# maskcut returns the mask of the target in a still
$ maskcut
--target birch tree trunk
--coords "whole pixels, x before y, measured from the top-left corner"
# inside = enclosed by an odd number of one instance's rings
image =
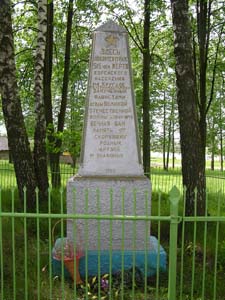
[[[150,24],[150,0],[145,0],[144,3],[144,32],[143,49],[142,53],[143,53],[143,94],[142,106],[143,110],[143,163],[144,171],[147,176],[150,176],[150,117],[149,113],[150,107],[150,95],[149,91],[150,69],[150,48],[149,44]]]
[[[177,97],[179,116],[180,132],[182,161],[182,166],[183,184],[187,187],[186,200],[186,215],[192,215],[194,210],[194,204],[195,188],[197,188],[197,199],[198,197],[197,208],[199,214],[204,214],[205,206],[205,158],[202,143],[199,122],[197,97],[194,68],[192,44],[191,27],[188,12],[188,0],[171,0],[174,37],[174,51],[176,63],[176,73]]]
[[[34,137],[34,164],[37,181],[38,186],[40,194],[40,199],[42,200],[46,199],[47,195],[48,183],[47,162],[46,145],[45,141],[46,139],[46,124],[44,102],[44,88],[43,84],[44,72],[45,46],[46,42],[47,20],[47,0],[38,0],[38,26],[37,47],[36,51],[35,72],[35,103],[36,123]]]
[[[27,205],[29,209],[35,208],[35,191],[36,183],[33,160],[27,135],[24,122],[18,89],[16,75],[15,57],[11,15],[11,4],[10,0],[1,0],[0,3],[0,92],[2,103],[3,111],[11,156],[13,161],[16,175],[20,198],[23,202],[24,196],[23,189],[26,185],[27,191]]]
[[[59,186],[55,182],[55,176],[54,174],[60,171],[55,169],[54,157],[55,157],[54,151],[50,150],[55,146],[54,127],[53,113],[52,100],[52,89],[51,85],[52,81],[53,56],[53,42],[54,20],[54,2],[53,0],[47,3],[47,26],[46,43],[45,54],[44,77],[44,99],[45,111],[47,131],[47,139],[50,146],[49,157],[50,168],[51,170],[52,186]]]

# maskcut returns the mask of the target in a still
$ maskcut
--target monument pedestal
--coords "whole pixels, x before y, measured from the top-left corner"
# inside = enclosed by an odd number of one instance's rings
[[[73,234],[79,234],[81,239],[83,238],[85,246],[89,250],[142,250],[146,249],[146,236],[149,237],[150,233],[150,222],[146,220],[125,220],[117,219],[116,216],[149,216],[151,212],[150,209],[150,203],[151,187],[149,179],[143,176],[130,178],[128,177],[85,177],[77,176],[68,180],[67,189],[67,213],[72,214],[79,214],[98,215],[103,218],[105,216],[107,218],[103,220],[93,219],[78,219],[75,226],[73,222],[68,222],[67,227],[67,236],[73,238]],[[77,233],[73,233],[74,226]]]
[[[150,236],[150,222],[147,220],[135,220],[135,216],[142,217],[149,216],[151,212],[151,185],[149,179],[143,176],[137,177],[89,177],[75,176],[68,181],[67,188],[67,212],[70,214],[76,214],[78,218],[73,221],[67,223],[67,237],[83,244],[78,246],[83,247],[85,255],[80,261],[80,268],[81,276],[85,278],[85,270],[86,260],[88,261],[87,268],[88,276],[97,276],[100,268],[100,273],[103,274],[110,272],[114,273],[132,268],[133,264],[144,274],[148,276],[154,275],[157,269],[158,246],[158,242],[156,238]],[[159,262],[159,268],[162,272],[166,270],[166,253],[160,245]],[[89,215],[89,218],[79,218],[80,214]],[[109,271],[109,265],[113,267]]]
[[[80,273],[85,262],[89,275],[96,275],[100,263],[101,273],[113,272],[130,267],[134,264],[140,269],[151,264],[150,223],[145,217],[151,215],[151,185],[149,179],[144,176],[143,168],[141,162],[141,154],[138,136],[136,108],[132,77],[130,56],[128,44],[128,35],[125,29],[112,21],[108,21],[94,31],[92,49],[90,61],[89,75],[80,163],[78,175],[68,181],[67,188],[67,214],[77,214],[73,222],[67,222],[67,237],[71,238],[75,243],[83,243],[77,247],[83,247],[85,255],[81,260]]]

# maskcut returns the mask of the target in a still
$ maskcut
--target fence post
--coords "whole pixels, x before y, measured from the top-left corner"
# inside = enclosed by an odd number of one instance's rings
[[[170,232],[169,253],[169,273],[168,294],[168,300],[175,300],[176,298],[176,287],[177,265],[177,241],[178,225],[179,221],[178,214],[178,206],[180,197],[180,193],[176,186],[174,186],[169,193],[170,207],[170,214],[171,218],[170,227]]]

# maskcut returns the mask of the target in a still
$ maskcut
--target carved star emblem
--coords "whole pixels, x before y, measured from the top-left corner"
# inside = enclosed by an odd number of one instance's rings
[[[117,41],[118,39],[115,35],[111,34],[107,36],[106,35],[105,41],[107,42],[107,46],[110,46],[117,47]]]

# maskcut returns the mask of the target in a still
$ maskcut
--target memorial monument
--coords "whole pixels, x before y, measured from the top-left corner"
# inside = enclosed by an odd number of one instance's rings
[[[93,41],[89,69],[89,79],[88,83],[82,147],[79,172],[67,182],[67,210],[68,214],[109,215],[143,216],[150,215],[151,186],[149,179],[144,176],[141,159],[138,135],[135,102],[127,31],[112,21],[108,21],[93,32]],[[150,236],[150,225],[148,221],[138,221],[79,219],[76,222],[76,227],[83,238],[85,246],[88,251],[122,251],[146,251],[146,247],[149,248],[149,241],[145,238]],[[67,235],[73,239],[74,234],[72,222],[67,223]]]

